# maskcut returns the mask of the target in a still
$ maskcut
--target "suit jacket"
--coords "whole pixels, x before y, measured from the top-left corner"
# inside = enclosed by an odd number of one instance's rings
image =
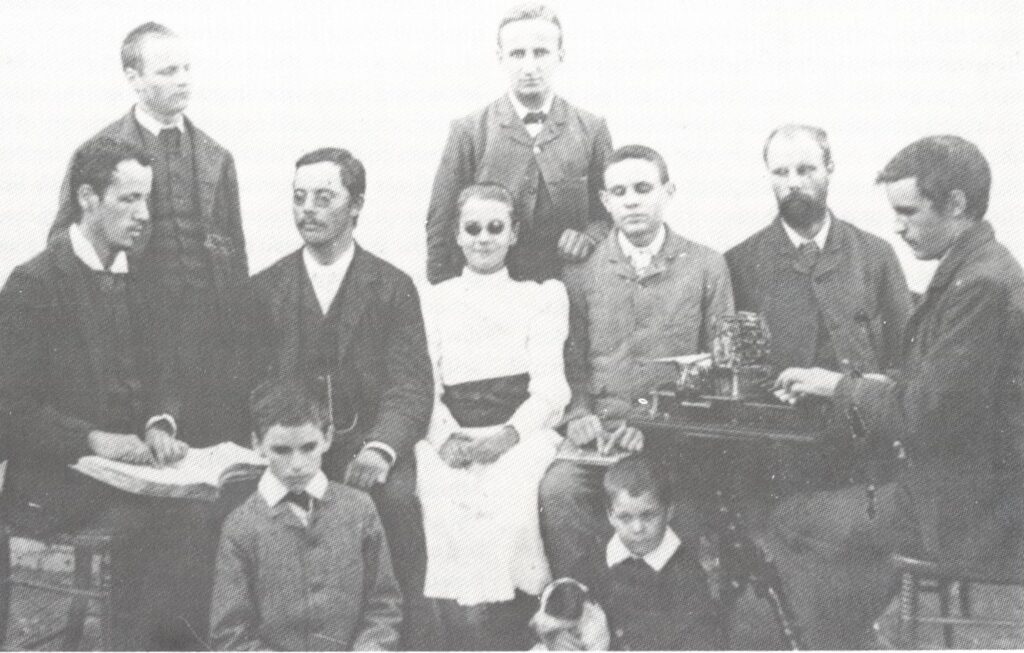
[[[283,501],[271,509],[258,491],[232,513],[224,525],[218,554],[211,613],[211,641],[217,650],[395,650],[398,644],[402,597],[394,575],[384,531],[372,500],[363,492],[331,482],[323,500],[316,502],[307,528]]]
[[[433,403],[433,378],[417,291],[408,275],[356,245],[352,262],[340,289],[341,325],[337,334],[338,358],[344,369],[354,371],[355,375],[340,375],[334,382],[344,384],[342,395],[357,398],[360,404],[353,407],[358,416],[355,432],[345,436],[346,442],[336,443],[332,449],[346,456],[355,454],[365,441],[383,442],[394,449],[399,458],[412,462],[412,446],[426,434]],[[299,249],[252,278],[250,282],[254,324],[258,325],[254,339],[262,351],[253,355],[263,367],[256,374],[298,375],[302,362],[299,293],[301,275],[305,274]],[[336,471],[324,464],[329,477],[338,478]]]
[[[186,134],[193,139],[199,211],[206,230],[205,246],[210,258],[214,283],[220,294],[243,283],[248,278],[248,265],[240,214],[237,177],[232,155],[204,132],[196,127],[186,118]],[[79,212],[75,189],[71,187],[72,172],[76,167],[83,148],[87,145],[104,138],[120,141],[145,149],[141,128],[135,118],[133,110],[104,128],[77,150],[73,155],[61,188],[57,215],[50,231],[51,239],[77,219]],[[133,252],[134,269],[144,273],[146,265],[146,244],[149,234],[149,229]]]
[[[540,183],[545,184],[556,214],[560,215],[568,227],[588,234],[599,243],[611,228],[611,222],[599,199],[605,162],[612,150],[611,138],[604,119],[576,107],[556,95],[548,118],[536,139],[530,136],[506,94],[485,108],[452,122],[447,143],[436,174],[427,219],[427,278],[434,284],[459,275],[466,260],[456,242],[458,212],[457,199],[463,189],[478,182],[496,182],[509,189],[515,199],[515,210],[528,227],[533,222]]]
[[[843,378],[835,394],[840,405],[857,404],[870,432],[904,442],[912,465],[905,476],[909,482],[928,549],[933,554],[956,562],[973,561],[994,543],[995,532],[985,527],[998,492],[1013,488],[1006,481],[1021,463],[1014,450],[1024,436],[1024,374],[1021,349],[1024,336],[1024,271],[1006,248],[996,241],[990,224],[983,221],[971,227],[951,247],[936,270],[923,299],[910,318],[894,385],[867,379]]]
[[[813,271],[812,288],[838,361],[847,361],[850,366],[865,372],[885,370],[897,355],[911,305],[910,296],[902,270],[891,246],[881,239],[833,217],[829,235]],[[815,355],[815,340],[807,337],[807,324],[817,320],[817,315],[807,315],[806,307],[795,301],[791,287],[806,280],[807,270],[801,270],[796,250],[783,228],[780,216],[772,223],[726,253],[734,290],[737,310],[758,312],[764,314],[772,339],[772,360],[780,368],[812,365]]]
[[[707,247],[687,240],[669,229],[664,246],[641,276],[636,273],[630,261],[619,247],[616,229],[598,246],[588,261],[567,267],[565,281],[570,300],[570,334],[567,349],[567,375],[572,391],[572,399],[566,414],[567,421],[592,413],[613,421],[625,418],[634,401],[677,377],[674,366],[648,363],[653,358],[691,354],[710,350],[714,318],[733,312],[732,293],[728,270],[721,255]]]
[[[109,430],[104,379],[106,366],[99,341],[100,330],[110,328],[107,316],[86,300],[86,273],[73,252],[66,229],[52,239],[43,253],[14,269],[0,294],[0,409],[4,442],[8,449],[9,465],[3,496],[7,507],[19,509],[32,502],[45,512],[57,512],[70,494],[90,491],[84,477],[66,467],[82,456],[92,454],[87,441],[88,432],[96,429]],[[174,393],[159,389],[156,356],[141,340],[139,370],[143,383],[142,412],[133,432],[142,434],[148,415],[179,412]],[[146,317],[133,301],[133,329],[140,335],[147,332],[137,321]],[[137,296],[129,282],[129,297]]]

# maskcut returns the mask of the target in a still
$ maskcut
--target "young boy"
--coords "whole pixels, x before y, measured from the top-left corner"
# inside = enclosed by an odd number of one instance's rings
[[[615,648],[631,650],[705,650],[722,649],[724,642],[717,605],[710,596],[706,576],[698,563],[696,554],[683,546],[678,536],[668,525],[672,512],[672,494],[670,480],[650,459],[641,455],[632,455],[608,468],[603,482],[608,517],[615,532],[606,549],[604,571],[598,592],[599,599],[608,614]]]
[[[330,448],[332,436],[326,408],[307,388],[295,381],[271,381],[254,390],[251,403],[254,427],[254,445],[270,463],[255,493],[229,517],[222,531],[211,611],[211,641],[216,649],[325,650],[392,650],[397,647],[401,612],[401,598],[379,516],[370,497],[364,492],[328,481],[321,470],[321,457]]]

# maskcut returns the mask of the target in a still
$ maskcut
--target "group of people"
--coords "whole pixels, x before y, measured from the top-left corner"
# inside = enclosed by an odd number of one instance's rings
[[[563,56],[561,23],[544,5],[512,8],[497,28],[498,59],[511,78],[508,95],[453,123],[435,180],[426,225],[428,287],[422,302],[410,276],[360,247],[353,237],[366,195],[366,169],[348,150],[327,146],[298,158],[293,181],[293,217],[304,246],[249,278],[234,159],[184,115],[190,97],[188,53],[174,31],[153,22],[140,25],[123,42],[121,63],[140,101],[73,154],[46,250],[13,271],[0,294],[0,421],[9,464],[2,495],[7,522],[30,534],[100,527],[116,533],[114,611],[118,648],[331,649],[670,649],[777,648],[784,645],[770,611],[753,592],[729,597],[708,581],[706,548],[713,543],[711,486],[734,492],[758,545],[778,568],[804,644],[818,649],[872,645],[872,626],[895,590],[889,556],[896,552],[983,566],[1021,541],[1020,464],[1024,449],[1024,273],[984,220],[992,178],[977,146],[957,136],[924,137],[899,151],[877,177],[893,208],[895,229],[920,259],[941,261],[924,297],[913,299],[891,246],[834,215],[826,203],[833,162],[827,133],[814,125],[782,125],[767,137],[762,154],[778,205],[777,218],[723,256],[674,232],[663,220],[676,189],[662,155],[641,144],[614,149],[605,121],[555,95],[551,80]],[[718,318],[737,311],[758,312],[770,330],[777,397],[785,403],[829,401],[836,416],[855,409],[872,435],[873,450],[854,449],[842,428],[824,428],[813,451],[762,448],[719,455],[649,436],[628,421],[636,401],[675,379],[675,370],[653,359],[710,351]],[[251,443],[269,462],[260,481],[212,504],[135,496],[109,488],[67,467],[88,453],[136,464],[173,465],[191,448],[225,440]],[[621,459],[609,467],[562,453],[567,444]],[[864,466],[872,467],[870,506],[866,507]],[[896,450],[913,465],[892,465]]]

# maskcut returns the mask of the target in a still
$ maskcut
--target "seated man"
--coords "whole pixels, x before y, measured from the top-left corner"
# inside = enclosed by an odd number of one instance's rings
[[[149,219],[147,204],[153,177],[148,157],[135,147],[105,139],[87,146],[72,173],[79,212],[78,219],[50,241],[46,250],[12,272],[0,295],[0,413],[10,461],[3,496],[7,517],[19,530],[40,534],[95,525],[125,535],[114,555],[115,632],[120,634],[115,646],[128,649],[145,647],[152,635],[146,611],[156,602],[152,587],[146,587],[148,560],[158,548],[156,530],[164,504],[114,490],[75,472],[67,466],[86,454],[140,464],[163,464],[176,461],[187,453],[187,446],[175,440],[175,419],[167,412],[177,403],[160,398],[156,357],[145,341],[145,312],[137,303],[135,279],[128,271],[125,253],[142,234]]]
[[[714,317],[732,312],[733,304],[729,273],[722,255],[673,233],[664,223],[663,214],[675,190],[662,157],[650,147],[631,145],[614,151],[605,170],[601,198],[616,224],[614,229],[587,262],[566,269],[565,281],[570,301],[570,329],[566,365],[572,396],[566,417],[568,438],[580,446],[597,444],[599,449],[637,451],[644,449],[644,434],[624,422],[633,402],[675,378],[675,367],[650,363],[650,359],[696,353],[710,349]],[[548,470],[540,489],[542,530],[554,577],[571,576],[588,583],[585,552],[606,543],[612,532],[603,511],[601,483],[603,468],[560,459]],[[677,517],[685,519],[687,511],[677,508]]]

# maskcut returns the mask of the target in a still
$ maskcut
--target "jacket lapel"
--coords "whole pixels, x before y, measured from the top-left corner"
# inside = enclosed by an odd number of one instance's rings
[[[101,387],[102,374],[105,368],[102,348],[99,340],[104,326],[99,307],[88,301],[89,293],[85,272],[72,249],[68,232],[65,230],[51,241],[51,259],[61,274],[60,290],[61,300],[65,305],[77,307],[78,317],[88,352],[94,382],[93,387],[97,389]]]
[[[207,228],[208,232],[212,230],[216,190],[219,182],[219,175],[223,162],[224,154],[222,148],[218,145],[203,132],[194,126],[190,120],[186,119],[187,131],[192,139],[195,164],[195,175],[199,205],[203,221]]]
[[[370,265],[371,261],[368,254],[356,244],[352,262],[340,288],[337,305],[330,307],[338,312],[338,341],[338,360],[342,362],[352,341],[353,336],[361,321],[372,293],[371,286],[375,282],[376,276]]]
[[[496,118],[503,131],[504,134],[513,140],[532,147],[534,144],[534,139],[530,136],[514,108],[511,101],[507,95],[503,95],[495,104],[495,108]]]
[[[831,224],[825,245],[818,258],[814,271],[814,278],[824,277],[834,272],[840,266],[844,259],[844,251],[849,245],[845,230],[841,222],[832,215]]]
[[[301,351],[299,298],[301,285],[301,275],[305,274],[301,259],[301,250],[296,250],[284,261],[270,295],[272,299],[271,318],[278,323],[282,339],[278,359],[279,374],[294,375],[299,370]]]
[[[558,138],[562,133],[564,129],[568,118],[567,103],[559,97],[556,96],[553,101],[550,114],[544,124],[543,128],[539,133],[536,139],[536,145],[542,146]]]

